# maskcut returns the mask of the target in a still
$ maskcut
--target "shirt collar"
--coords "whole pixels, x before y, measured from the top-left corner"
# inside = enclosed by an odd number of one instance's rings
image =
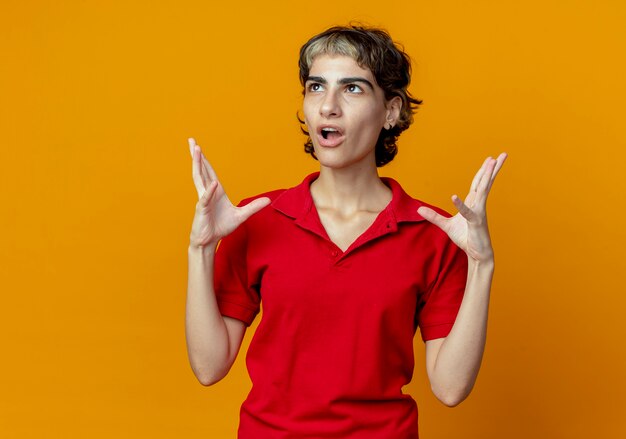
[[[319,172],[315,172],[305,177],[303,181],[298,185],[286,190],[276,198],[271,204],[273,208],[290,217],[296,219],[300,219],[310,211],[313,206],[313,202],[310,190],[310,184],[319,176]],[[386,208],[390,216],[396,223],[403,222],[416,222],[425,220],[422,216],[417,213],[417,208],[425,204],[418,200],[414,199],[407,194],[396,180],[388,177],[382,177],[381,179],[392,191],[392,200]]]

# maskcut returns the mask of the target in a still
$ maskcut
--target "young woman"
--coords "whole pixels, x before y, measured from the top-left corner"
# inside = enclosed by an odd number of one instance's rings
[[[239,351],[244,332],[263,306],[263,314],[246,356],[253,387],[241,408],[239,438],[288,438],[418,438],[417,407],[414,400],[400,389],[413,378],[413,338],[419,325],[426,348],[427,371],[435,396],[450,407],[465,399],[475,383],[484,350],[489,299],[494,260],[485,211],[487,196],[506,155],[486,159],[474,178],[465,201],[451,197],[458,212],[455,216],[408,196],[394,179],[379,177],[377,170],[396,156],[396,138],[412,123],[412,114],[420,102],[409,95],[410,59],[383,30],[351,26],[332,28],[312,38],[300,50],[300,78],[304,89],[303,112],[308,138],[304,149],[319,161],[320,170],[292,189],[279,190],[245,200],[237,208],[231,204],[208,161],[193,139],[188,141],[193,159],[193,178],[199,197],[190,237],[186,329],[189,357],[193,371],[203,385],[211,385],[226,376]]]

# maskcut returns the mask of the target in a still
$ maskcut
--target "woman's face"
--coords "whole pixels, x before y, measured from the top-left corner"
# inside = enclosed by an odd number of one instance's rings
[[[398,96],[386,102],[383,90],[377,85],[374,77],[370,70],[361,68],[352,57],[347,56],[323,54],[314,58],[305,86],[305,94],[303,104],[304,117],[314,148],[315,154],[322,166],[333,168],[344,168],[356,165],[375,166],[375,146],[382,128],[387,123],[395,124],[399,114],[401,101]]]

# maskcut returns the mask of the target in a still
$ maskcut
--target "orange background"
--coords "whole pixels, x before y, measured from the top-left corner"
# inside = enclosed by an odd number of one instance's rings
[[[312,34],[353,19],[386,27],[414,59],[413,95],[425,101],[411,129],[400,137],[400,156],[381,173],[396,177],[412,195],[451,210],[450,194],[464,193],[484,156],[505,151],[511,154],[490,195],[489,217],[497,258],[486,354],[477,384],[469,399],[455,409],[444,408],[430,392],[425,372],[422,342],[416,337],[416,372],[407,389],[418,402],[423,438],[626,438],[626,359],[624,319],[624,194],[626,71],[626,7],[622,1],[428,2],[424,1],[266,2],[12,1],[0,5],[0,267],[1,291],[0,436],[8,438],[150,437],[235,438],[240,405],[250,388],[242,352],[226,379],[207,389],[198,384],[187,363],[184,330],[188,238],[196,199],[186,138],[194,135],[217,170],[232,200],[300,182],[317,164],[302,152],[303,139],[295,116],[302,100],[296,72],[298,49]],[[254,331],[247,330],[243,353]]]

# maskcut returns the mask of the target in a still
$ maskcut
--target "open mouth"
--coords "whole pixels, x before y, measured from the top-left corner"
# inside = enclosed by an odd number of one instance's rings
[[[334,128],[326,127],[325,127],[321,129],[321,134],[324,139],[336,139],[340,137],[342,135],[340,131]]]
[[[334,148],[338,146],[344,142],[345,136],[341,127],[334,125],[323,125],[317,127],[317,144],[322,147]]]

